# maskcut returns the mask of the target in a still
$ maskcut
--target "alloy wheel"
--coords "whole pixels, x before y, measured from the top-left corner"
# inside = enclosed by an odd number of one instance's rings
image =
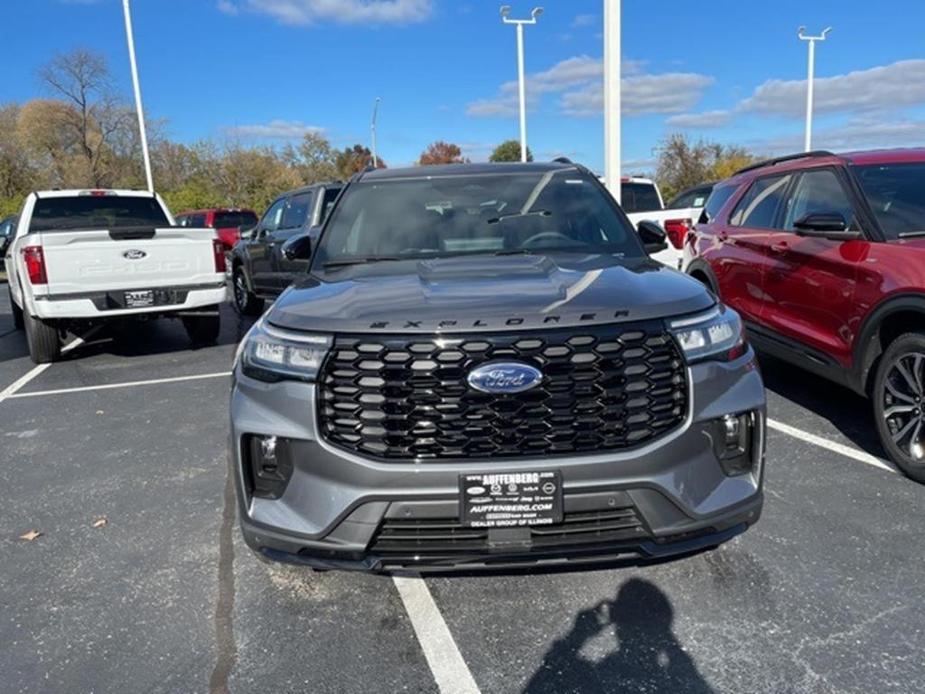
[[[925,403],[925,354],[918,352],[908,352],[899,356],[890,367],[884,380],[881,395],[883,406],[883,416],[888,431],[894,445],[905,455],[917,463],[925,460]]]

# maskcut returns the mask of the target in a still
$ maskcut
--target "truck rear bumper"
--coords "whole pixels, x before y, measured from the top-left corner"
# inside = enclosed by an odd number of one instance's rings
[[[36,296],[33,302],[33,315],[45,320],[66,319],[104,319],[123,316],[172,313],[213,306],[227,301],[226,285],[224,281],[205,284],[162,287],[148,287],[58,295]],[[125,302],[125,292],[145,291],[150,289],[155,297],[155,305],[143,307],[126,307]]]

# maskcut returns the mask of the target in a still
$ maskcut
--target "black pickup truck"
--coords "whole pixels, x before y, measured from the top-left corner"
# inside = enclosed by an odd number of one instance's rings
[[[241,240],[236,243],[229,255],[234,305],[239,312],[246,315],[259,315],[263,311],[265,299],[273,300],[292,282],[295,276],[307,270],[308,262],[298,259],[293,251],[306,239],[317,235],[321,225],[333,206],[343,186],[341,182],[326,182],[283,193],[271,204],[258,223],[252,230],[242,232]]]

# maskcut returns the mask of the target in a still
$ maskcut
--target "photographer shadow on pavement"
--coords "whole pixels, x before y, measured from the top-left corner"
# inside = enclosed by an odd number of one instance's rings
[[[708,694],[714,691],[700,675],[691,656],[682,649],[672,630],[674,611],[667,596],[651,582],[634,577],[621,587],[614,601],[605,601],[578,614],[571,632],[555,643],[545,656],[541,669],[535,673],[524,690],[528,694],[539,694],[569,692],[662,692]],[[600,658],[587,658],[582,652],[590,641],[612,630],[616,641],[616,649]]]

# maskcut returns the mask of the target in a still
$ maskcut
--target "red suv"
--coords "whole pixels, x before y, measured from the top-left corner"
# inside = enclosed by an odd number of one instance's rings
[[[685,270],[708,286],[743,316],[753,345],[872,398],[880,442],[892,460],[910,477],[925,483],[925,148],[841,154],[814,152],[780,158],[746,168],[715,187],[699,221],[685,242]]]
[[[175,219],[179,226],[196,228],[208,228],[215,229],[219,241],[223,244],[224,250],[229,251],[240,238],[240,228],[250,229],[256,226],[258,218],[255,212],[249,209],[235,208],[213,208],[211,209],[187,211],[176,215]]]

